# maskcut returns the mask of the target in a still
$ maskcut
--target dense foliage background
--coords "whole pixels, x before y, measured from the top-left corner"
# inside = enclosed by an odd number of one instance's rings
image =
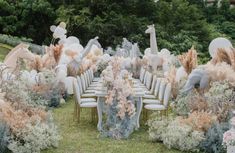
[[[139,42],[139,45],[142,50],[149,46],[149,35],[144,33],[147,25],[154,24],[156,29],[158,45],[162,48],[167,48],[171,51],[177,54],[187,51],[193,44],[203,58],[208,57],[208,46],[211,40],[219,36],[227,37],[234,42],[235,38],[235,8],[231,8],[228,0],[223,0],[219,8],[216,1],[213,6],[207,6],[203,0],[158,0],[157,2],[153,0],[65,0],[4,0],[0,0],[0,33],[22,37],[31,38],[35,44],[49,44],[52,37],[48,27],[53,24],[57,24],[61,21],[67,22],[68,35],[73,35],[78,37],[83,45],[90,39],[96,36],[100,36],[100,41],[104,48],[108,46],[115,46],[121,43],[123,36],[134,42]]]

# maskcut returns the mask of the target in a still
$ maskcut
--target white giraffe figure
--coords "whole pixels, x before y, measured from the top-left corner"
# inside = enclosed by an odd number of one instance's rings
[[[158,49],[156,37],[155,27],[154,24],[146,26],[149,28],[145,31],[145,33],[149,33],[150,35],[150,46],[151,54],[157,54],[158,53]]]

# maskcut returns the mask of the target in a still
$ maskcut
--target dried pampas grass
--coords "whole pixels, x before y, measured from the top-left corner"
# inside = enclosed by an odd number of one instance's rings
[[[208,110],[209,107],[207,102],[205,98],[205,97],[202,96],[198,94],[197,96],[193,97],[192,98],[189,102],[188,104],[191,112],[198,111],[204,111]]]
[[[224,62],[228,64],[229,66],[230,64],[235,71],[235,49],[233,48],[219,48],[216,54],[216,55],[211,61],[212,64],[216,64]]]
[[[176,70],[175,66],[171,66],[170,69],[167,74],[166,77],[167,82],[171,84],[172,90],[172,94],[174,98],[176,98],[178,94],[178,84],[176,80],[176,74],[177,70]]]
[[[51,47],[46,47],[46,53],[47,54],[43,55],[42,59],[43,63],[43,68],[51,69],[55,67],[57,64],[55,59],[54,56],[53,46],[49,46]]]
[[[218,48],[217,53],[216,51],[216,56],[212,59],[212,63],[215,64],[224,62],[230,65],[231,65],[231,62],[230,57],[227,51],[223,48]]]
[[[210,63],[209,63],[205,65],[205,69],[207,72],[209,76],[211,81],[219,81],[228,80],[229,84],[233,86],[235,86],[235,72],[231,66],[224,62],[220,63],[219,63],[215,65]]]
[[[54,58],[57,64],[59,61],[62,53],[63,45],[57,45],[52,47],[54,54]]]
[[[235,71],[235,48],[231,48],[231,50],[229,54],[231,63],[231,65]]]
[[[35,71],[40,72],[42,70],[43,66],[43,62],[41,56],[37,55],[35,55],[35,58],[33,62],[31,62],[30,67],[32,69],[37,70]]]
[[[180,119],[181,123],[191,126],[194,130],[198,131],[202,131],[206,132],[217,119],[218,118],[214,115],[208,112],[204,112],[204,111],[199,112],[195,111],[196,112],[192,112],[187,119]]]
[[[193,69],[197,67],[198,62],[197,61],[197,52],[194,48],[194,46],[191,46],[193,47],[189,50],[188,51],[188,52],[178,56],[178,58],[180,62],[184,68],[187,73],[190,74]]]
[[[72,60],[67,66],[67,70],[68,76],[72,76],[76,77],[79,73],[80,70],[79,65],[75,60]]]
[[[16,133],[23,128],[25,128],[27,124],[32,124],[32,125],[38,120],[42,121],[40,122],[45,122],[47,117],[47,112],[46,112],[43,110],[38,108],[28,107],[30,106],[21,105],[21,109],[17,109],[17,107],[8,102],[1,102],[0,105],[0,114],[1,118],[10,128],[13,133]]]

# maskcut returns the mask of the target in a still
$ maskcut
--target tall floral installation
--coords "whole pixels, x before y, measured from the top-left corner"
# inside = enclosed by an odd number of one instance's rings
[[[204,65],[198,65],[197,60],[197,52],[193,47],[185,54],[178,56],[178,58],[182,66],[175,70],[171,70],[166,74],[166,78],[175,88],[177,94],[173,95],[173,101],[171,104],[172,114],[169,119],[165,119],[159,120],[159,117],[154,117],[155,115],[148,121],[150,139],[155,142],[161,142],[169,148],[174,148],[183,151],[188,151],[197,152],[201,151],[211,153],[219,153],[226,152],[226,147],[229,151],[234,145],[233,140],[233,128],[230,130],[229,122],[232,116],[232,112],[235,107],[235,102],[234,69],[235,53],[233,48],[220,48],[209,52],[213,55],[211,61]],[[222,44],[223,42],[218,41],[217,44]],[[185,70],[185,75],[181,72]],[[233,127],[233,118],[231,121]],[[234,148],[231,152],[235,152]]]
[[[115,57],[109,62],[109,66],[102,72],[101,76],[108,91],[108,96],[107,94],[105,102],[108,106],[107,115],[107,119],[106,123],[102,132],[103,135],[117,139],[126,138],[130,137],[129,136],[133,131],[135,127],[135,109],[134,100],[132,96],[133,92],[131,87],[132,83],[129,79],[131,77],[128,71],[124,69],[122,71],[121,67],[122,63],[122,59],[119,57]]]
[[[98,59],[103,55],[102,51],[95,46],[93,46],[97,41],[90,41],[85,49],[80,45],[79,40],[75,37],[66,37],[66,24],[62,22],[57,26],[52,26],[53,37],[52,44],[44,49],[44,54],[38,55],[31,53],[28,49],[28,45],[22,43],[12,49],[1,64],[0,69],[0,145],[0,152],[27,153],[38,153],[49,148],[58,147],[61,138],[58,132],[57,127],[54,123],[51,109],[55,107],[60,107],[66,100],[69,94],[71,94],[71,86],[69,81],[69,77],[81,73],[89,68],[96,70],[96,62],[102,63],[102,59]],[[86,53],[82,59],[74,62],[82,53],[80,52]],[[76,64],[75,69],[79,64],[81,69],[76,69],[74,70],[72,61]]]

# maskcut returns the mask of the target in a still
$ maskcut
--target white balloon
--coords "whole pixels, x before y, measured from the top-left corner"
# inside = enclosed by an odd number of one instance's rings
[[[62,28],[58,26],[57,26],[55,30],[54,31],[54,35],[53,33],[54,38],[61,38],[62,39],[66,37],[65,35],[67,32],[67,30]]]
[[[159,56],[165,58],[167,58],[171,56],[171,54],[169,50],[165,48],[163,49],[159,52]]]
[[[211,57],[214,58],[216,54],[218,48],[228,48],[232,47],[232,45],[230,41],[229,40],[225,38],[220,37],[218,38],[217,38],[211,41],[210,45],[209,46],[209,52]]]
[[[145,49],[144,54],[144,55],[148,55],[151,54],[151,50],[152,49],[149,48]]]
[[[67,45],[76,44],[80,44],[80,42],[78,38],[74,36],[69,36],[65,41],[66,46]]]
[[[51,27],[50,25],[50,29],[53,33],[55,31],[56,27],[57,26],[53,25]]]

